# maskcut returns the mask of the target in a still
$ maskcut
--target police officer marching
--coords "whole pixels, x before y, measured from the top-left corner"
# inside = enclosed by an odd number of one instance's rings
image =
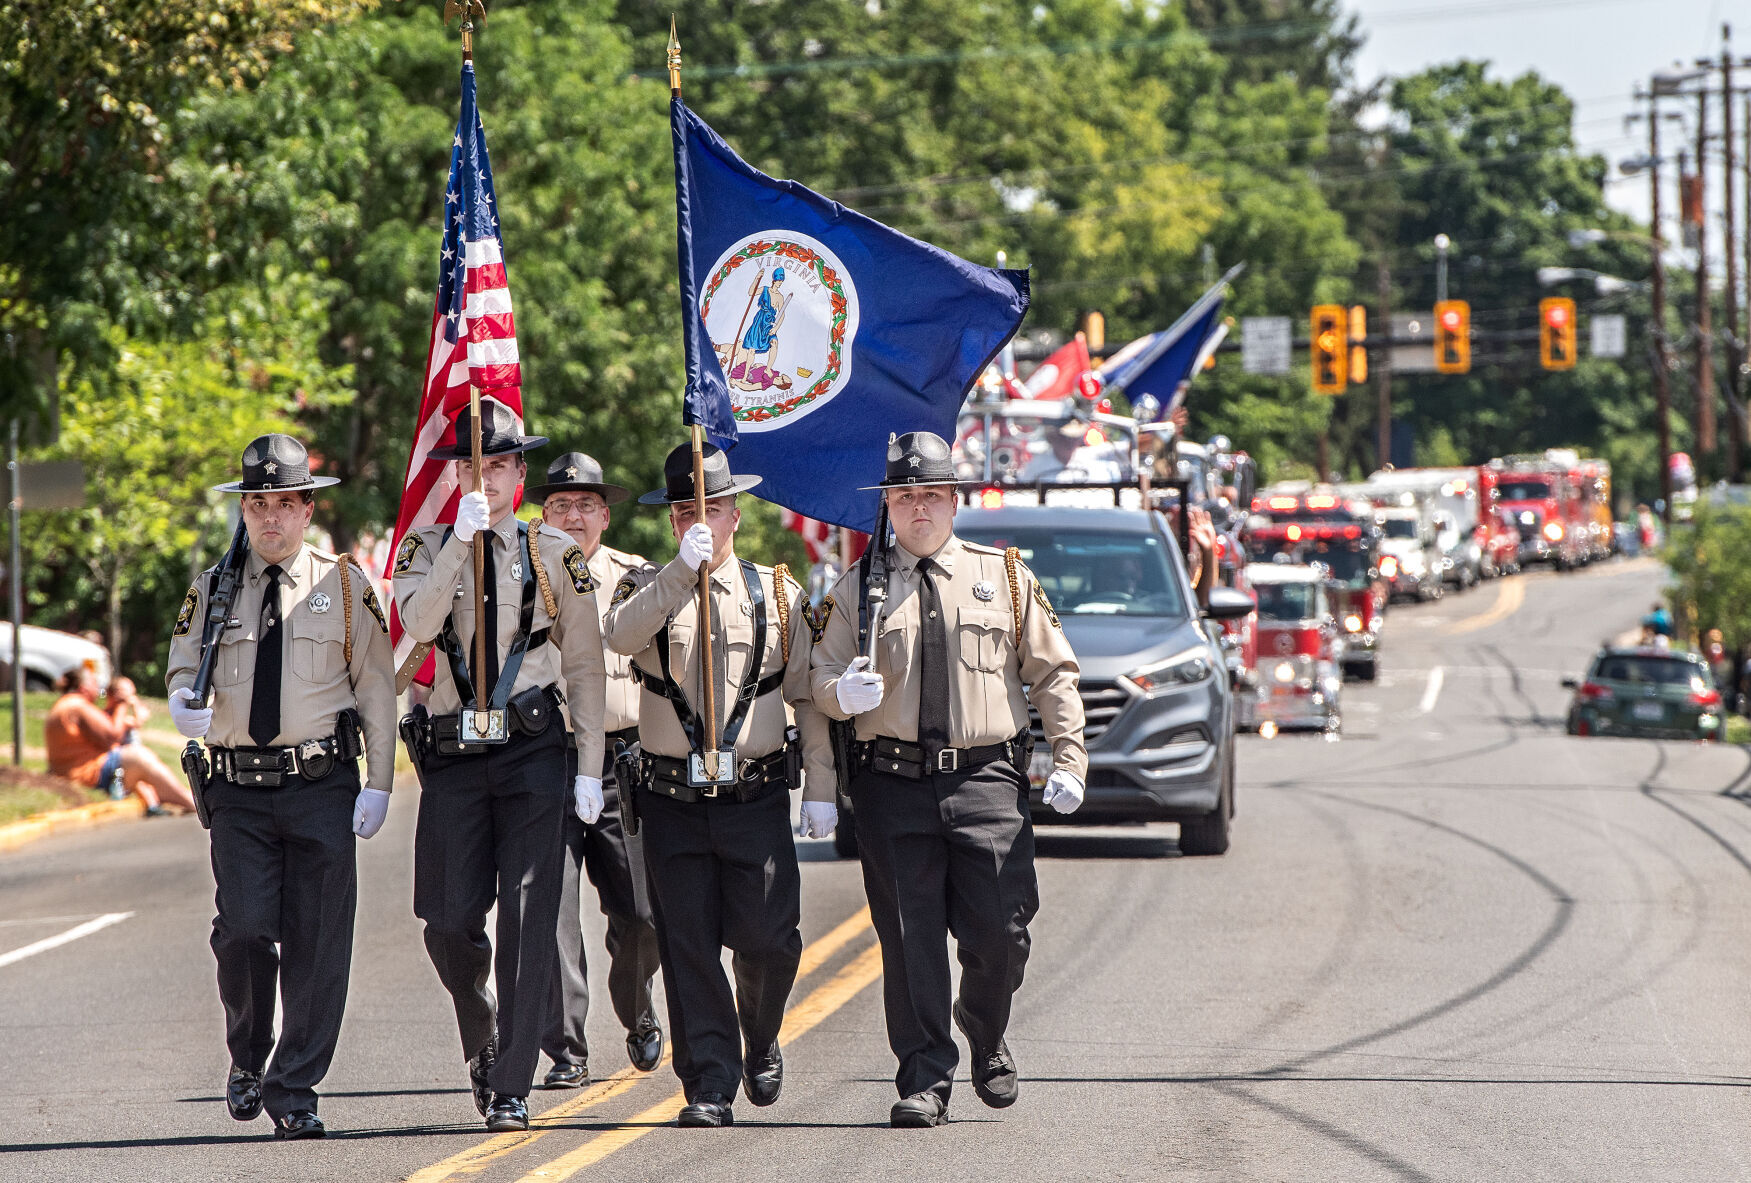
[[[167,671],[171,718],[184,737],[207,740],[211,767],[199,767],[193,787],[209,824],[217,909],[211,937],[231,1059],[225,1098],[232,1117],[251,1121],[266,1107],[277,1139],[323,1138],[316,1091],[333,1058],[347,993],[356,905],[355,837],[371,838],[385,821],[393,779],[395,698],[387,621],[366,576],[348,559],[305,545],[316,489],[339,483],[310,473],[306,448],[288,435],[272,434],[256,438],[242,454],[242,479],[215,488],[240,494],[243,532],[248,539],[190,588],[173,631]],[[204,655],[201,623],[222,577],[230,613],[212,621],[213,649]],[[194,691],[204,656],[209,658],[214,695],[209,706]],[[274,1039],[275,987],[282,1018],[279,1040]],[[368,769],[362,789],[357,759],[364,753]],[[192,744],[195,765],[206,761]]]
[[[663,567],[648,563],[619,580],[604,625],[608,646],[633,658],[633,673],[643,690],[639,710],[643,784],[638,800],[669,1010],[674,1067],[686,1097],[677,1124],[697,1127],[730,1126],[738,1077],[750,1102],[760,1107],[777,1101],[784,1077],[778,1035],[801,953],[799,874],[786,791],[801,779],[802,743],[824,748],[822,729],[806,728],[806,742],[791,725],[791,702],[809,709],[806,647],[797,642],[806,601],[795,581],[736,556],[737,494],[758,484],[759,477],[733,477],[725,454],[707,445],[703,461],[704,521],[697,519],[692,450],[684,445],[671,452],[664,465],[665,487],[640,497],[643,504],[667,504],[679,554]],[[698,591],[702,566],[709,569],[709,651],[702,642]],[[733,950],[734,991],[720,964],[723,948]],[[705,718],[704,668],[711,669],[711,719]]]
[[[825,618],[810,662],[815,705],[835,719],[855,719],[859,765],[850,787],[866,890],[882,951],[885,1013],[891,1047],[899,1062],[891,1125],[928,1128],[945,1122],[957,1054],[950,1017],[971,1045],[973,1088],[988,1106],[1006,1108],[1018,1097],[1017,1069],[1004,1038],[1029,951],[1028,924],[1039,906],[1028,804],[1031,700],[1053,754],[1043,799],[1059,812],[1072,812],[1082,801],[1087,765],[1077,663],[1046,594],[1017,554],[965,542],[953,535],[957,484],[948,444],[935,434],[915,431],[890,443],[882,490],[897,545],[887,557],[886,617],[860,610],[864,567],[852,566],[821,605]],[[953,931],[962,968],[959,998],[952,1003],[947,941]],[[859,640],[862,629],[874,631],[873,645]]]
[[[558,926],[558,959],[552,1008],[541,1046],[554,1062],[544,1081],[544,1088],[577,1088],[589,1081],[585,1028],[589,1006],[588,963],[581,932],[580,897],[584,874],[596,888],[607,923],[608,989],[615,1014],[626,1030],[627,1056],[638,1071],[652,1072],[662,1056],[663,1033],[653,1010],[653,977],[658,967],[657,937],[642,887],[643,862],[631,860],[622,821],[623,787],[615,775],[615,752],[637,751],[639,690],[630,676],[630,660],[608,651],[605,726],[606,755],[602,767],[604,806],[594,824],[587,824],[572,810],[564,821],[565,854]],[[601,539],[611,520],[611,507],[629,498],[629,490],[603,482],[601,464],[582,452],[568,452],[549,465],[546,483],[527,489],[526,498],[541,506],[542,521],[566,533],[582,549],[592,581],[598,617],[623,576],[646,565],[643,558],[605,545]],[[575,749],[567,749],[568,760],[575,760]]]
[[[422,785],[414,854],[414,907],[431,961],[453,1001],[476,1104],[491,1131],[527,1129],[527,1095],[533,1082],[556,969],[556,929],[563,884],[563,814],[571,804],[585,823],[595,823],[604,805],[599,771],[603,762],[604,661],[592,579],[582,549],[551,525],[520,523],[514,513],[515,492],[526,476],[524,453],[548,441],[524,434],[516,413],[496,399],[480,398],[480,489],[461,496],[453,525],[412,530],[397,551],[392,582],[401,621],[415,641],[437,643],[436,675],[428,701],[401,721]],[[432,458],[456,460],[461,487],[475,486],[470,409],[456,417],[456,446],[432,449]],[[485,553],[478,617],[471,545],[479,537]],[[484,923],[496,901],[498,909],[496,954]],[[484,640],[485,670],[472,669],[477,640]],[[486,987],[489,969],[496,975],[498,1000]],[[476,619],[486,621],[485,638],[476,638]],[[485,686],[484,701],[476,701],[476,680]],[[567,746],[576,748],[576,765],[568,764]]]

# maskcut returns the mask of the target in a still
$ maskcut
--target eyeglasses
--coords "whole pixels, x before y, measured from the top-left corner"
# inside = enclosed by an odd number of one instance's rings
[[[605,508],[605,504],[594,498],[576,498],[550,497],[543,501],[543,510],[559,517],[568,516],[573,513],[590,512]]]

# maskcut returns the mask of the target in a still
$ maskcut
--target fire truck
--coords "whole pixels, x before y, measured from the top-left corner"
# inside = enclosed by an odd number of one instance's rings
[[[1521,533],[1520,561],[1522,565],[1543,562],[1562,572],[1584,565],[1591,558],[1592,532],[1583,509],[1582,498],[1572,479],[1567,457],[1546,455],[1516,456],[1490,462],[1497,473],[1497,490],[1500,506],[1508,512]]]
[[[1259,605],[1259,685],[1249,713],[1252,724],[1282,729],[1311,728],[1335,734],[1341,727],[1341,663],[1347,642],[1331,611],[1329,592],[1319,567],[1272,562],[1251,565],[1248,572]]]
[[[1344,675],[1371,681],[1377,676],[1379,648],[1389,589],[1379,570],[1380,532],[1372,505],[1364,501],[1346,498],[1331,489],[1317,486],[1304,492],[1268,492],[1254,501],[1247,529],[1248,554],[1254,562],[1281,562],[1322,565],[1336,620],[1345,641],[1341,664]]]

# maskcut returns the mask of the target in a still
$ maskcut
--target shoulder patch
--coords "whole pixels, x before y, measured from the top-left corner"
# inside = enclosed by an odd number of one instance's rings
[[[571,580],[575,594],[582,595],[592,593],[596,590],[596,584],[588,569],[587,561],[580,547],[574,544],[567,549],[562,557],[562,563]]]
[[[188,634],[192,626],[195,611],[198,606],[199,596],[196,588],[191,587],[188,591],[182,604],[173,631],[173,636],[180,637]]]
[[[367,583],[363,589],[363,601],[366,607],[375,618],[382,632],[387,635],[389,631],[386,617],[372,587]]]
[[[1053,627],[1061,629],[1061,621],[1052,606],[1042,585],[1037,580],[1032,583],[1032,594],[1037,603],[1046,614]]]
[[[611,607],[618,605],[629,599],[636,592],[638,584],[633,574],[629,574],[622,577],[617,584],[611,598]]]
[[[414,558],[417,553],[424,545],[423,539],[416,533],[410,533],[404,540],[397,553],[393,569],[393,574],[402,574],[410,569]]]
[[[818,607],[809,607],[804,609],[804,617],[811,634],[811,644],[818,645],[823,637],[835,607],[835,601],[830,594],[825,596]]]

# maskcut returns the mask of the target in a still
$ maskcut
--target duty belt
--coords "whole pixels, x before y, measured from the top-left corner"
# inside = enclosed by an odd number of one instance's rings
[[[646,775],[644,781],[647,790],[664,798],[690,803],[709,801],[750,803],[786,786],[786,751],[781,750],[763,757],[741,760],[736,784],[695,786],[688,784],[687,761],[648,753],[643,754]]]
[[[993,744],[974,747],[940,749],[933,759],[922,745],[879,736],[868,744],[868,766],[877,771],[919,780],[931,774],[967,771],[1001,758],[1009,760],[1019,768],[1025,763],[1029,737],[1025,731],[1008,740]]]
[[[244,787],[279,788],[287,776],[296,774],[310,781],[320,780],[331,774],[343,758],[338,738],[331,737],[309,740],[290,747],[210,747],[215,774]]]

